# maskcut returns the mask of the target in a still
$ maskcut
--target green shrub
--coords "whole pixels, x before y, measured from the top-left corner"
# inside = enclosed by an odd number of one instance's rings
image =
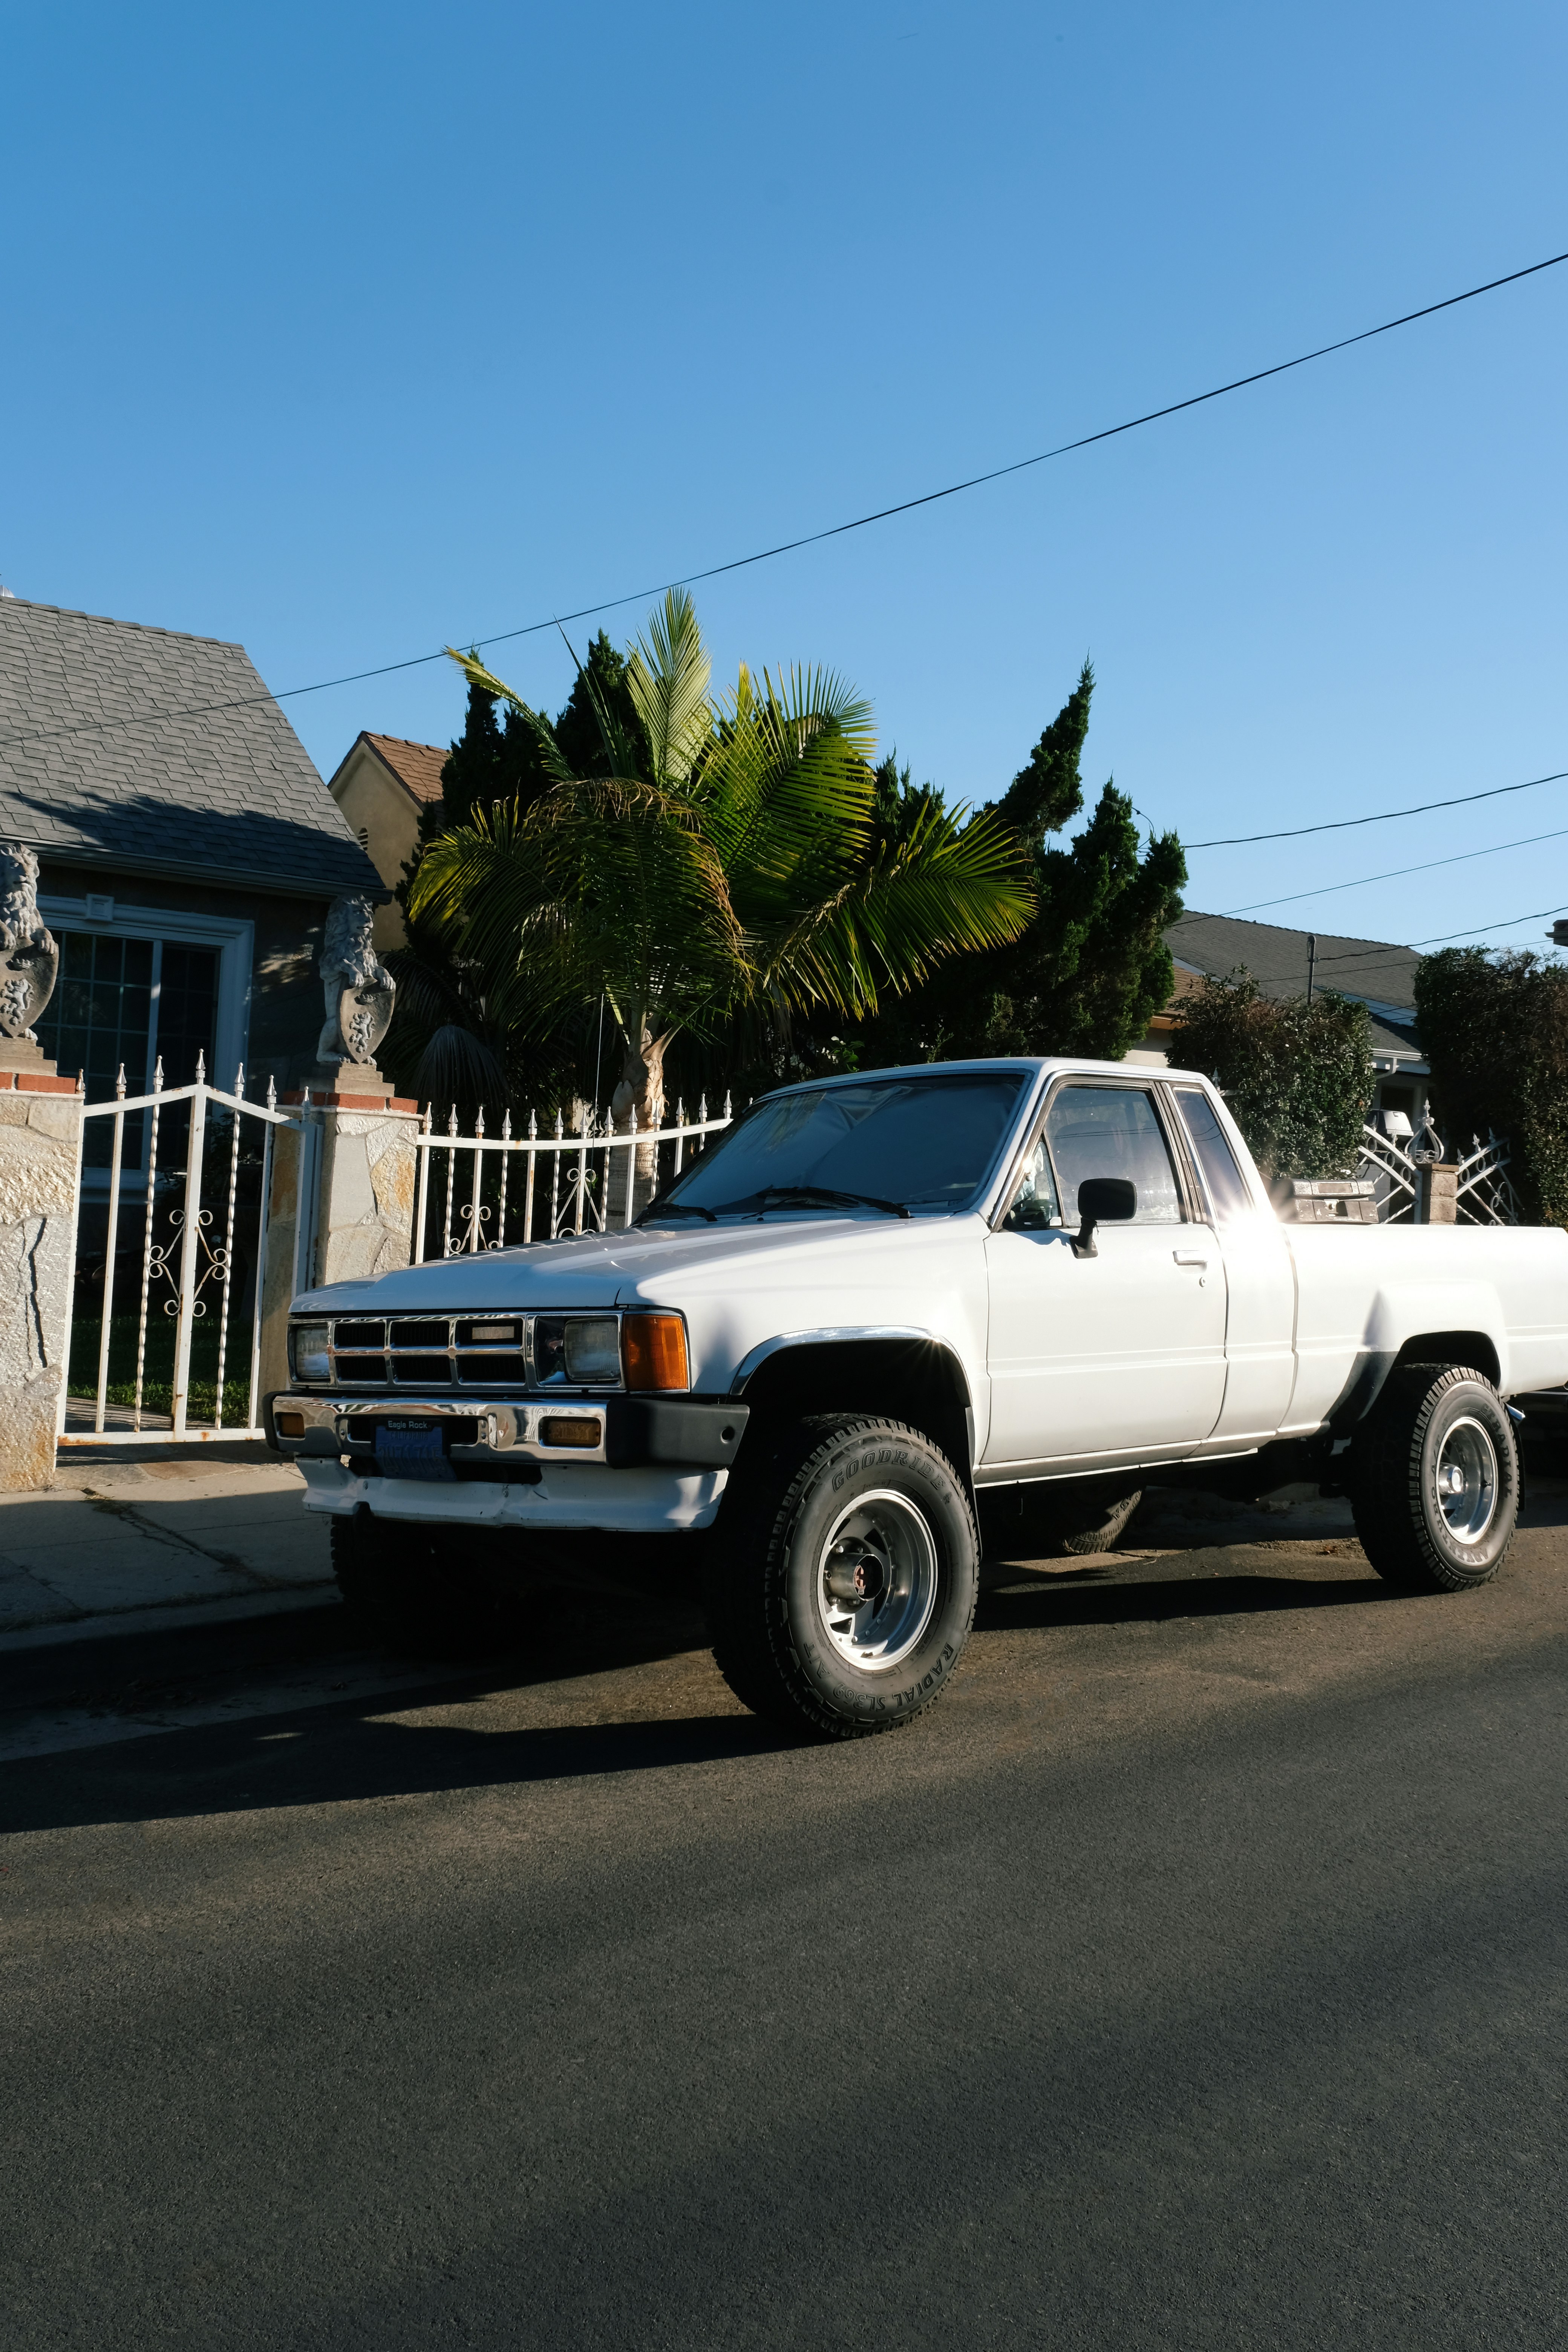
[[[1328,991],[1280,1000],[1265,997],[1250,974],[1242,967],[1224,981],[1205,980],[1182,1003],[1183,1025],[1174,1041],[1172,1060],[1215,1077],[1265,1178],[1325,1178],[1352,1172],[1374,1079],[1367,1008]]]
[[[1493,1131],[1510,1142],[1510,1175],[1528,1221],[1568,1225],[1568,971],[1526,950],[1493,955],[1478,946],[1447,950],[1421,961],[1415,983],[1419,1034],[1432,1071],[1435,1120],[1451,1155],[1457,1157],[1475,1136]]]

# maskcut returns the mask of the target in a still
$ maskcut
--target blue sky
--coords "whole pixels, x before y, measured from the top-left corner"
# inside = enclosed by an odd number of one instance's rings
[[[9,10],[4,84],[5,457],[0,575],[20,595],[243,641],[276,690],[500,631],[710,565],[1095,429],[1568,247],[1567,16],[1553,5],[1103,6],[799,5],[791,10],[274,5],[249,10]],[[1088,767],[1191,841],[1427,800],[1568,768],[1563,686],[1566,267],[1218,404],[697,592],[717,668],[803,658],[837,666],[874,700],[883,741],[957,797],[1003,790],[1089,654],[1100,679]],[[1220,912],[1445,856],[1465,863],[1271,909],[1263,919],[1414,940],[1568,903],[1568,839],[1476,856],[1568,824],[1568,782],[1467,810],[1300,843],[1194,854],[1189,904]],[[441,662],[285,704],[324,774],[362,728],[442,741],[461,723],[461,681]],[[489,654],[523,693],[553,709],[570,683],[567,652],[548,630]],[[642,619],[634,604],[605,620],[620,642]],[[1489,937],[1538,944],[1539,920]]]

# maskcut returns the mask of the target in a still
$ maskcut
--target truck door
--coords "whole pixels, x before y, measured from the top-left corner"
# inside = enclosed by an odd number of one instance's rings
[[[1219,1244],[1189,1186],[1182,1182],[1154,1087],[1113,1080],[1072,1080],[1058,1084],[1000,1224],[988,1238],[990,1420],[984,1465],[1058,1465],[1094,1455],[1115,1461],[1179,1455],[1204,1443],[1219,1417],[1225,1391],[1226,1286]],[[1137,1187],[1138,1213],[1131,1222],[1099,1225],[1094,1257],[1074,1256],[1079,1184],[1094,1175],[1130,1178]]]

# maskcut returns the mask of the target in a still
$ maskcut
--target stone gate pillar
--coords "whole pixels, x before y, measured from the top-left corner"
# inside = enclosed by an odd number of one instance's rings
[[[58,950],[37,908],[37,859],[29,846],[0,840],[0,1491],[48,1487],[54,1481],[58,1432],[64,1420],[73,1303],[75,1240],[80,1173],[82,1101],[76,1083],[45,1057],[30,1024],[44,1013],[58,978]]]
[[[54,1482],[57,1433],[63,1416],[72,1318],[76,1214],[79,1171],[82,1101],[75,1084],[37,1055],[35,1067],[0,1069],[0,1490],[16,1491],[50,1486]]]
[[[261,1384],[264,1394],[288,1384],[286,1334],[289,1307],[296,1291],[342,1281],[372,1278],[411,1263],[419,1120],[416,1103],[395,1096],[373,1069],[368,1075],[344,1071],[342,1084],[308,1088],[283,1098],[280,1107],[302,1118],[303,1132],[279,1129],[273,1157],[263,1309]]]

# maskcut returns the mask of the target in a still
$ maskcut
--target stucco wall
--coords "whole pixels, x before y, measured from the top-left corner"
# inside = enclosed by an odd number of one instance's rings
[[[395,888],[417,842],[418,811],[406,791],[389,774],[384,763],[369,747],[361,742],[353,748],[332,782],[333,798],[358,835],[387,888]],[[401,911],[395,902],[376,910],[374,938],[378,950],[400,947],[406,941]]]

